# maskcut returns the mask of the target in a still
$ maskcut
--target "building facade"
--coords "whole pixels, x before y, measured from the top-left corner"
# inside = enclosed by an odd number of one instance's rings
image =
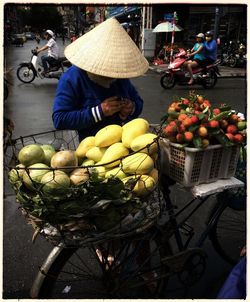
[[[121,23],[138,46],[142,51],[144,49],[145,39],[145,33],[147,33],[147,42],[156,49],[171,41],[171,34],[159,33],[152,35],[150,31],[160,23],[165,21],[165,16],[176,12],[178,17],[178,23],[184,30],[175,34],[175,42],[181,44],[188,46],[193,42],[192,37],[201,32],[205,32],[208,30],[214,30],[214,32],[225,40],[239,40],[246,43],[247,25],[247,5],[236,5],[180,4],[167,4],[137,5],[114,5],[104,6],[96,5],[72,4],[70,5],[58,5],[58,11],[62,17],[62,29],[66,36],[70,37],[73,34],[79,35],[83,34],[107,18],[114,17]],[[22,6],[14,4],[6,4],[4,7],[4,31],[12,34],[22,32],[23,26],[21,18],[18,14],[18,10]]]

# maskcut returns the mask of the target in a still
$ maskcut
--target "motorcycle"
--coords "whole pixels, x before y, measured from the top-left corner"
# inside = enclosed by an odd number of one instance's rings
[[[246,46],[242,43],[238,41],[238,47],[235,51],[235,54],[236,62],[235,66],[244,67],[246,64]]]
[[[235,43],[233,41],[229,41],[229,43],[225,43],[224,46],[222,46],[219,57],[220,57],[220,65],[226,65],[230,67],[235,67],[237,64],[236,51],[237,47]]]
[[[32,54],[30,62],[23,62],[19,64],[19,68],[17,70],[17,76],[20,81],[24,83],[30,83],[37,77],[41,78],[41,79],[45,78],[49,78],[60,79],[61,75],[65,72],[65,68],[71,66],[71,63],[64,57],[60,57],[52,64],[50,64],[49,71],[44,76],[42,72],[43,70],[42,64],[38,63],[38,55],[36,49],[32,50],[31,49]]]
[[[177,83],[181,85],[181,84],[186,85],[190,79],[189,73],[183,66],[184,62],[188,60],[187,52],[183,49],[179,49],[179,53],[176,54],[172,63],[169,64],[167,69],[164,74],[161,78],[160,83],[162,87],[166,89],[170,89],[174,87]],[[211,88],[215,86],[217,82],[218,76],[216,75],[220,75],[218,67],[219,61],[214,62],[216,63],[203,67],[198,67],[193,69],[194,84],[202,85],[205,88]]]

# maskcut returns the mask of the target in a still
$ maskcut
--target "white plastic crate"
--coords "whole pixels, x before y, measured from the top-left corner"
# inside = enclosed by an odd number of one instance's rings
[[[179,144],[171,143],[168,139],[163,138],[160,140],[162,167],[162,172],[177,182],[186,187],[189,187],[203,183],[208,183],[213,182],[219,179],[229,178],[235,175],[235,173],[239,155],[239,146],[235,145],[230,147],[224,147],[221,145],[213,145],[209,146],[205,149],[192,148],[188,147],[183,147]]]

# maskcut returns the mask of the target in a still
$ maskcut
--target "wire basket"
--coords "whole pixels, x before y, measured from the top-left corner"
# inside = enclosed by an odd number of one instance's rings
[[[219,145],[213,145],[209,146],[205,149],[202,149],[186,147],[171,142],[167,139],[161,138],[160,142],[163,162],[162,163],[164,172],[172,179],[186,187],[190,187],[204,183],[210,183],[222,178],[229,178],[235,175],[235,173],[239,156],[239,146],[237,145],[226,147]]]
[[[55,182],[59,183],[55,175],[62,169],[52,168],[30,168],[17,166],[18,162],[18,153],[25,146],[32,144],[53,146],[56,151],[65,150],[75,150],[79,144],[78,136],[75,131],[59,131],[55,130],[21,137],[12,141],[5,155],[5,167],[8,171],[9,179],[16,195],[16,200],[20,203],[20,207],[28,222],[35,229],[33,241],[39,233],[54,244],[64,241],[64,245],[81,245],[99,242],[114,238],[120,238],[141,232],[154,224],[161,211],[161,195],[156,182],[148,189],[145,181],[146,192],[139,197],[134,193],[135,187],[145,183],[143,177],[135,171],[126,183],[117,177],[102,178],[95,170],[97,167],[109,164],[81,166],[66,167],[71,171],[75,169],[84,170],[89,180],[76,185],[72,184],[66,186],[62,184],[59,190],[52,194],[45,190],[47,183],[42,184],[35,179],[32,173],[52,173],[53,177],[48,183]],[[139,150],[119,159],[121,171],[123,168],[123,161],[142,151]],[[159,169],[159,162],[155,157],[153,161],[153,167]],[[158,144],[158,137],[152,144]],[[69,175],[69,171],[63,169],[63,172]],[[143,165],[144,158],[138,165]],[[150,148],[151,144],[145,147]]]

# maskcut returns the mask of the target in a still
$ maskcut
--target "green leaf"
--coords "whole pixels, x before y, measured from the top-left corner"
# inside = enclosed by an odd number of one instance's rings
[[[231,146],[234,145],[232,141],[230,141],[226,135],[222,132],[218,132],[220,133],[214,135],[214,136],[220,144],[227,147],[227,146]]]
[[[201,120],[206,116],[204,115],[206,114],[202,113],[198,115],[198,119]]]
[[[172,111],[168,111],[168,113],[169,117],[173,118],[177,118],[179,114],[178,112]]]
[[[231,106],[221,106],[223,107],[219,107],[220,111],[222,112],[227,111],[231,111]]]
[[[199,125],[192,125],[189,127],[189,131],[192,132],[193,132],[199,128]]]
[[[220,129],[211,127],[207,127],[208,133],[212,135],[216,135],[220,133],[222,131]]]
[[[202,148],[202,139],[199,137],[194,137],[193,139],[193,143],[196,148]]]
[[[161,122],[163,122],[167,120],[168,116],[167,112],[166,114],[161,117]]]
[[[212,118],[211,120],[214,120],[219,121],[227,117],[231,114],[231,111],[225,111],[223,112],[222,112]]]
[[[188,106],[189,105],[181,104],[178,106],[182,109],[186,109]]]

